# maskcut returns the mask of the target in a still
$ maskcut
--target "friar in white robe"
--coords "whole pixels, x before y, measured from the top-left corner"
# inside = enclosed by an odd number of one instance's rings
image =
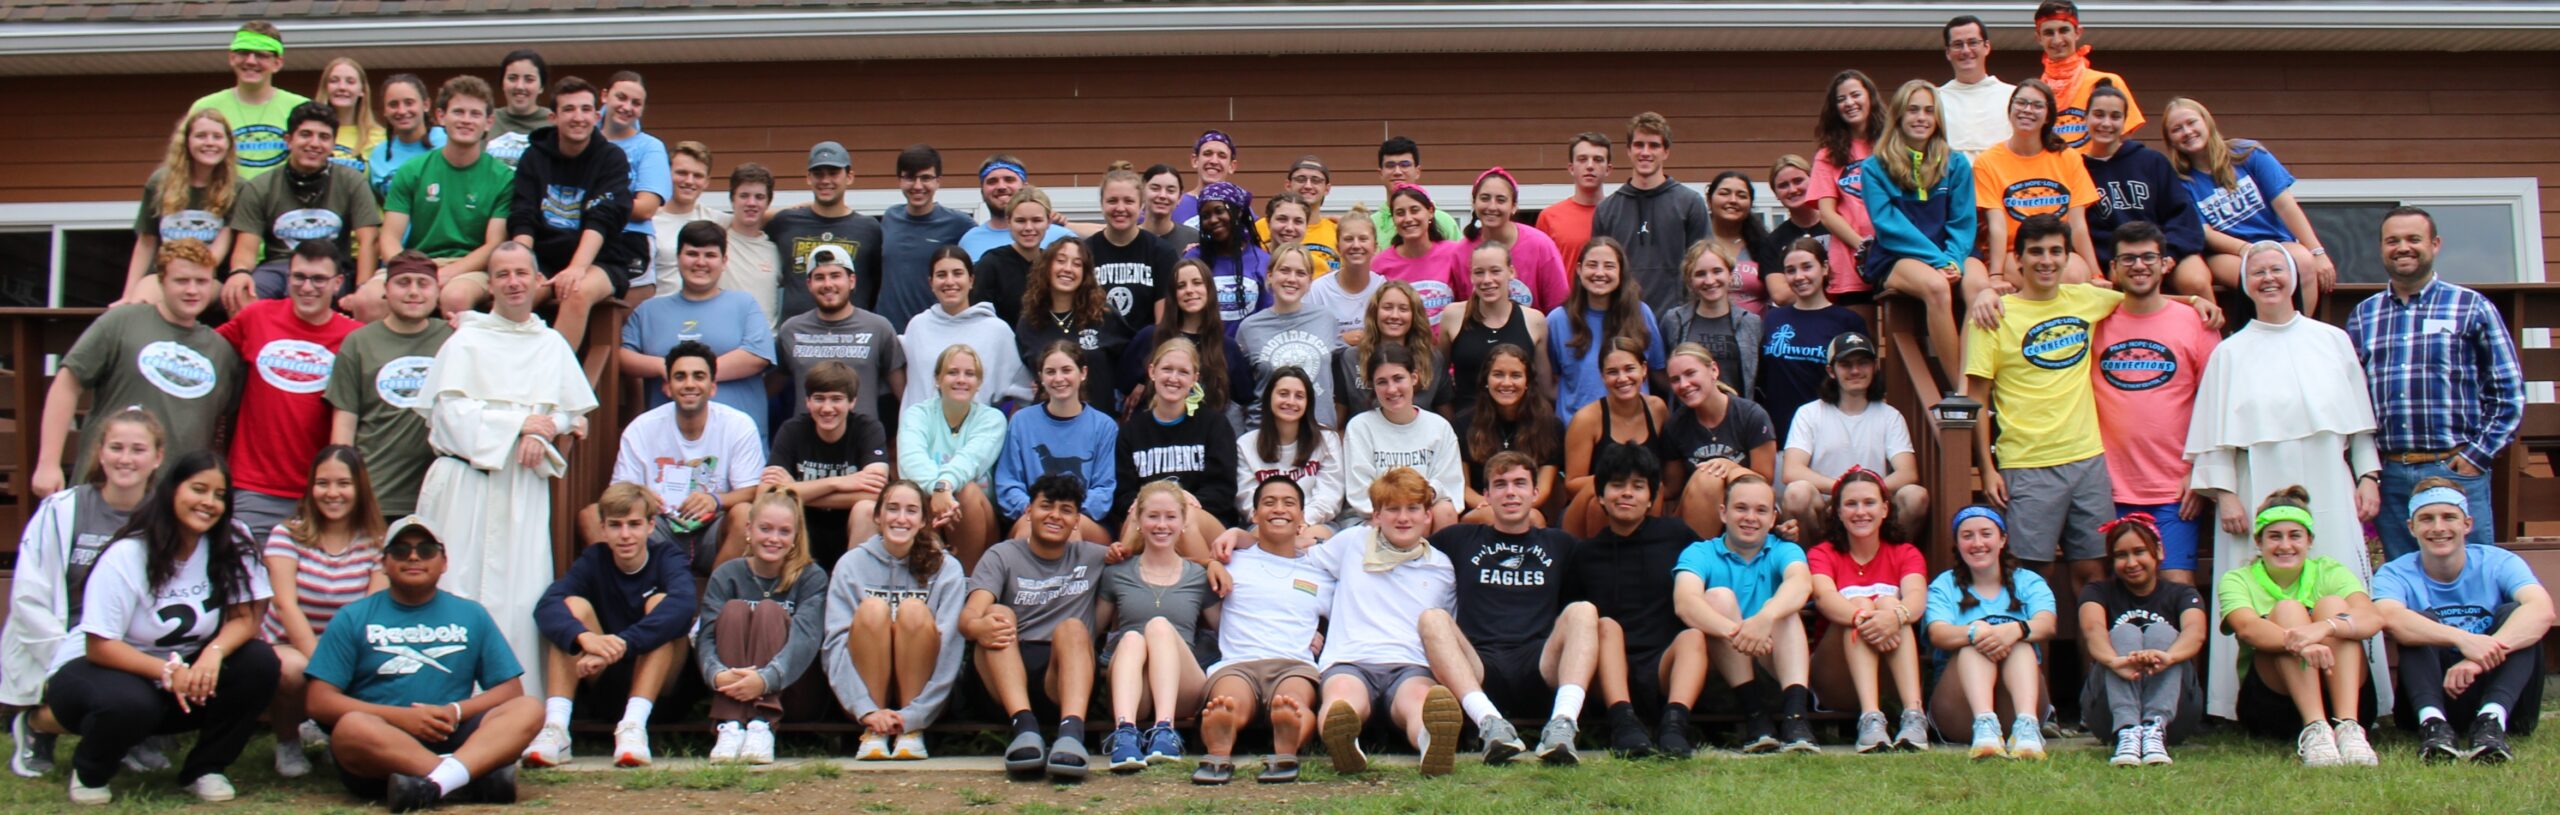
[[[553,577],[550,479],[566,474],[567,462],[557,447],[565,438],[585,434],[584,415],[599,405],[571,346],[531,310],[542,283],[531,252],[509,241],[489,258],[492,313],[465,312],[450,340],[440,349],[421,389],[418,409],[429,424],[429,443],[438,456],[425,475],[417,510],[447,545],[449,566],[439,588],[482,604],[492,616],[524,670],[526,694],[544,697],[541,651],[532,611]]]
[[[2299,279],[2282,245],[2261,242],[2246,250],[2243,266],[2253,270],[2282,261],[2281,273],[2243,276],[2242,285],[2256,305],[2258,317],[2218,346],[2204,369],[2184,452],[2193,465],[2189,488],[2212,499],[2218,513],[2212,552],[2216,574],[2199,588],[2214,598],[2221,573],[2245,567],[2259,556],[2249,525],[2259,503],[2271,493],[2297,483],[2308,490],[2314,522],[2311,556],[2334,558],[2368,584],[2373,571],[2362,525],[2378,508],[2380,463],[2375,442],[2376,425],[2363,373],[2348,336],[2339,328],[2298,313],[2294,292]],[[2240,643],[2216,623],[2207,662],[2208,714],[2236,719]],[[2378,702],[2374,715],[2389,714],[2394,699],[2379,635],[2365,645]],[[2370,492],[2361,491],[2360,475],[2377,479]],[[2218,618],[2219,598],[2207,603]]]

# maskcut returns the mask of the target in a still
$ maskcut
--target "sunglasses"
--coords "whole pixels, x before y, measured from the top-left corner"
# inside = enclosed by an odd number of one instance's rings
[[[444,554],[444,547],[441,543],[432,541],[402,541],[389,544],[384,549],[384,556],[389,559],[402,560],[414,558],[423,560],[436,558]]]

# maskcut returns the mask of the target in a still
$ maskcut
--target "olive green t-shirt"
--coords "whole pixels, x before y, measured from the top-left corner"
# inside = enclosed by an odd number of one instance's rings
[[[380,226],[381,214],[364,173],[332,164],[328,166],[329,184],[312,203],[299,200],[287,189],[292,170],[279,170],[242,183],[228,218],[229,227],[264,243],[263,257],[270,260],[286,257],[300,241],[324,237],[336,243],[342,252],[353,252],[352,230]]]
[[[425,473],[435,456],[429,444],[427,422],[417,411],[421,388],[438,351],[454,332],[446,321],[430,318],[424,331],[406,335],[392,331],[386,322],[369,323],[346,336],[335,359],[324,399],[335,409],[356,414],[355,444],[367,465],[369,478],[386,519],[394,519],[413,513]]]
[[[111,309],[85,330],[62,361],[63,369],[92,392],[92,417],[101,416],[133,405],[149,410],[167,430],[164,460],[173,461],[184,453],[211,447],[217,429],[232,407],[242,373],[240,355],[211,328],[200,324],[182,327],[166,321],[155,305],[131,304]],[[99,421],[84,421],[73,466],[65,475],[69,482],[80,482],[89,467]]]

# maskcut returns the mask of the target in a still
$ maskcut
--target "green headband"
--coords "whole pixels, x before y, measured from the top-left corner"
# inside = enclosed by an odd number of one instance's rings
[[[2291,521],[2299,524],[2309,533],[2314,527],[2312,515],[2304,508],[2288,505],[2278,505],[2266,508],[2256,515],[2252,536],[2262,533],[2272,523]]]
[[[254,31],[242,30],[236,32],[230,47],[231,51],[253,51],[281,56],[284,52],[284,47],[281,41],[274,37]]]

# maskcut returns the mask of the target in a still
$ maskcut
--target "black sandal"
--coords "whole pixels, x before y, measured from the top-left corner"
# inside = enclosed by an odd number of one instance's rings
[[[1214,786],[1227,784],[1231,781],[1234,773],[1234,763],[1230,760],[1211,758],[1203,758],[1196,767],[1191,779],[1195,785]]]
[[[1275,754],[1267,756],[1264,760],[1264,769],[1256,777],[1256,782],[1269,784],[1280,783],[1293,783],[1299,779],[1299,760],[1294,754]]]

